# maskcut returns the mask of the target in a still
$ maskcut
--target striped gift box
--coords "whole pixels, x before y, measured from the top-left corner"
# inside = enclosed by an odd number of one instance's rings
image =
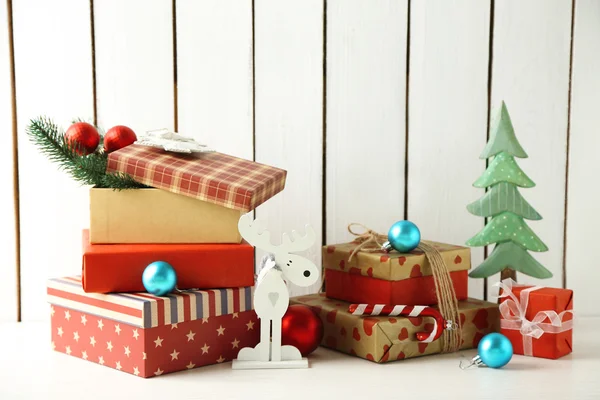
[[[259,322],[252,308],[252,287],[192,291],[159,297],[144,293],[119,293],[105,294],[87,293],[83,291],[80,277],[65,277],[47,281],[47,293],[50,306],[52,337],[52,348],[59,352],[142,377],[150,377],[227,361],[234,359],[241,348],[255,346],[259,339]]]
[[[167,152],[161,149],[137,145],[131,145],[112,153],[108,156],[107,172],[127,174],[140,183],[222,206],[227,208],[249,212],[283,190],[285,186],[287,171],[278,168],[220,153],[184,154]]]
[[[80,276],[50,279],[47,284],[47,293],[49,303],[79,310],[91,314],[108,318],[142,328],[151,328],[159,326],[246,311],[252,310],[252,297],[253,287],[234,288],[192,291],[160,297],[155,296],[148,293],[124,293],[106,294],[84,293]]]

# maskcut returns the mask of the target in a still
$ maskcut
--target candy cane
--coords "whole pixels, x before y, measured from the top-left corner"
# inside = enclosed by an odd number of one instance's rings
[[[455,329],[456,325],[451,321],[446,321],[438,310],[427,306],[384,305],[382,304],[373,305],[369,304],[351,304],[348,311],[353,315],[362,316],[366,315],[375,316],[400,316],[411,317],[426,316],[434,318],[434,328],[432,332],[417,332],[416,337],[418,341],[428,343],[438,339],[441,336],[444,329]]]

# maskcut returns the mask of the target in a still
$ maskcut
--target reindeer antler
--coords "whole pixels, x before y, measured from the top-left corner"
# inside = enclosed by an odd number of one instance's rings
[[[279,253],[283,252],[288,253],[302,251],[310,248],[314,243],[316,235],[313,229],[310,225],[306,225],[306,234],[303,236],[294,230],[291,232],[293,240],[285,232],[282,237],[282,244],[279,246],[274,246],[270,240],[270,232],[266,230],[260,233],[257,221],[252,220],[249,214],[244,214],[240,219],[238,223],[238,229],[242,237],[253,246],[266,251],[274,253]]]
[[[257,221],[253,221],[249,215],[245,213],[240,219],[238,223],[238,229],[241,235],[247,242],[256,247],[266,251],[272,252],[276,252],[276,246],[273,246],[270,241],[270,232],[266,230],[259,232],[259,227]]]
[[[314,243],[316,235],[313,229],[310,225],[306,225],[305,229],[306,233],[304,236],[300,235],[296,230],[292,230],[293,242],[290,238],[287,233],[284,233],[282,239],[282,247],[284,251],[289,252],[296,252],[305,250],[310,248]]]

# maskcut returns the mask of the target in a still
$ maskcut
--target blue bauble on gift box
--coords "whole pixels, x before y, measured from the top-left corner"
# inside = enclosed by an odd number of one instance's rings
[[[393,249],[401,253],[407,253],[417,248],[421,239],[420,229],[413,223],[407,220],[401,220],[392,225],[388,232],[388,241],[383,244],[383,249],[389,252]]]
[[[172,266],[168,263],[163,261],[155,261],[147,266],[143,272],[142,279],[143,284],[147,291],[152,294],[158,296],[163,296],[171,292],[175,289],[177,282],[177,278],[176,273]]]

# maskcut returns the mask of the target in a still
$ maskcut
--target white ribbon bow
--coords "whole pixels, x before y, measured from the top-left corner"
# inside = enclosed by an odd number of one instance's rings
[[[139,137],[135,144],[145,146],[160,148],[170,152],[185,153],[207,153],[214,152],[215,150],[205,145],[198,142],[194,139],[169,130],[165,128],[145,132],[147,133]]]
[[[502,290],[499,298],[509,297],[510,299],[505,301],[500,304],[499,309],[503,319],[501,319],[501,328],[512,330],[519,330],[523,337],[524,355],[533,356],[532,346],[533,338],[539,339],[545,333],[552,333],[556,334],[573,329],[573,320],[563,321],[564,316],[568,314],[574,315],[572,310],[566,310],[558,314],[553,310],[538,312],[532,320],[530,321],[525,317],[528,305],[529,297],[529,293],[543,288],[535,286],[525,289],[520,292],[520,299],[518,299],[512,291],[513,287],[522,287],[527,285],[518,285],[514,280],[508,278],[494,285]],[[543,321],[548,319],[549,323]]]

